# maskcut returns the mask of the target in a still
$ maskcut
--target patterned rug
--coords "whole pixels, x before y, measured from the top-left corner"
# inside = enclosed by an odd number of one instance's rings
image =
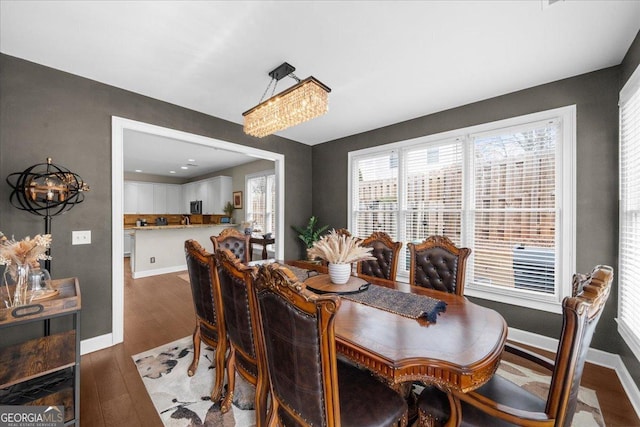
[[[243,396],[241,391],[242,383],[236,378],[236,396],[241,402],[235,401],[232,410],[225,414],[221,414],[219,404],[211,402],[210,394],[215,373],[213,366],[212,349],[203,344],[197,372],[193,377],[188,377],[187,370],[192,360],[193,354],[192,337],[188,336],[179,340],[133,356],[145,386],[165,427],[189,427],[194,426],[217,427],[251,427],[255,425],[255,411],[241,409]],[[509,362],[502,362],[498,373],[531,392],[545,397],[550,378]],[[579,400],[572,426],[581,427],[604,427],[598,400],[593,390],[580,387]]]

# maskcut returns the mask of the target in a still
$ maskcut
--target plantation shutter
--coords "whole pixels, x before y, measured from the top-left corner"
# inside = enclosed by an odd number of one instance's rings
[[[471,214],[473,218],[466,241],[473,249],[471,281],[475,284],[513,288],[549,294],[555,293],[557,211],[556,194],[556,147],[560,144],[561,132],[559,121],[552,120],[472,136],[473,185]]]
[[[396,151],[387,151],[370,156],[357,159],[352,170],[352,212],[354,216],[352,223],[355,227],[351,232],[358,237],[365,238],[375,231],[384,231],[394,240],[398,235],[398,222],[397,218],[398,204],[398,183],[399,177],[398,166],[398,155]]]
[[[634,351],[636,356],[640,358],[640,313],[638,309],[640,305],[640,272],[640,79],[640,67],[634,74],[621,93],[620,102],[620,200],[619,286],[619,323],[622,335]]]

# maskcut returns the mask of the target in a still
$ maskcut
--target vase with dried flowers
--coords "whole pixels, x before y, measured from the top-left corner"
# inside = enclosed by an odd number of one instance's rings
[[[51,243],[51,234],[37,235],[32,239],[27,236],[22,240],[8,239],[0,231],[0,265],[4,265],[3,286],[5,293],[4,303],[7,308],[30,304],[35,297],[51,290],[46,288],[46,281],[50,279],[48,273],[40,267],[39,261],[50,259],[46,252]]]
[[[329,233],[319,239],[313,245],[308,251],[309,256],[316,257],[325,260],[328,264],[329,275],[333,284],[344,284],[348,281],[351,271],[351,263],[367,260],[375,260],[371,253],[373,248],[361,246],[362,240],[354,236],[349,236],[337,233],[333,228]]]

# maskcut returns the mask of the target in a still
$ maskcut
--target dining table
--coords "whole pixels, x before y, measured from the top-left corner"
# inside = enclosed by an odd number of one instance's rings
[[[336,349],[342,356],[367,369],[399,391],[406,393],[414,381],[435,385],[445,391],[467,392],[476,389],[489,381],[498,367],[507,337],[507,324],[503,317],[496,311],[472,302],[465,297],[421,287],[412,286],[407,283],[362,276],[367,283],[402,292],[425,296],[444,302],[447,308],[436,316],[435,322],[420,318],[416,319],[365,304],[343,297],[335,319]],[[326,266],[306,261],[285,261],[288,265],[322,274],[326,274]],[[460,403],[452,393],[448,393],[452,414],[449,422],[455,426],[460,418]]]

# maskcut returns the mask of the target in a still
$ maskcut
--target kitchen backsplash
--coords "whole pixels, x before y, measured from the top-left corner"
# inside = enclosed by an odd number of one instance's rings
[[[146,220],[147,225],[156,225],[156,218],[167,218],[167,225],[180,225],[185,215],[175,214],[156,214],[151,213],[147,214],[123,214],[124,228],[136,226],[136,220]],[[193,214],[188,216],[190,220],[190,224],[217,224],[222,223],[222,218],[226,218],[226,216],[214,214],[210,215],[199,215]]]

